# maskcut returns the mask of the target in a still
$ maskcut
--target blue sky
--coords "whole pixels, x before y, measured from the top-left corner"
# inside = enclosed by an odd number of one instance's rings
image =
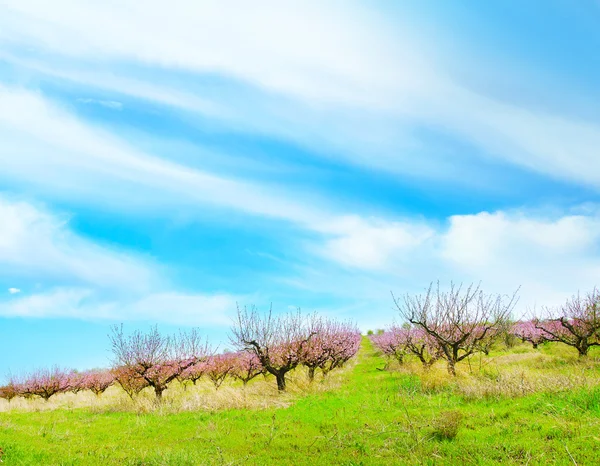
[[[2,328],[0,373],[17,372],[51,364],[80,368],[108,365],[107,334],[111,324],[123,322],[129,330],[157,323],[165,332],[196,325],[223,347],[236,303],[283,311],[296,307],[358,322],[362,329],[384,327],[396,317],[389,294],[421,291],[431,280],[478,281],[490,292],[509,293],[521,285],[518,315],[600,284],[600,261],[600,2],[587,0],[455,2],[263,1],[196,1],[102,2],[7,0],[0,2],[0,319]]]

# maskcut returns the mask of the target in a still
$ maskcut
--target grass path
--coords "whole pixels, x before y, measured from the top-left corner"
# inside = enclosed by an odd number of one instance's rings
[[[516,399],[465,401],[450,388],[424,394],[417,377],[406,374],[378,370],[385,362],[376,355],[369,341],[365,339],[356,363],[345,375],[341,387],[333,391],[306,395],[287,408],[259,410],[232,410],[212,412],[148,413],[114,412],[96,413],[87,409],[34,412],[9,412],[0,414],[0,444],[5,464],[58,465],[92,464],[155,465],[222,465],[227,464],[260,465],[497,464],[568,464],[589,465],[600,464],[600,389],[590,389],[552,395],[537,394]],[[458,427],[457,436],[452,439],[452,429],[456,422]]]

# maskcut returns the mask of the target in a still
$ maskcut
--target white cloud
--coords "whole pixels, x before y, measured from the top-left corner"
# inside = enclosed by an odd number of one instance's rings
[[[42,294],[35,294],[7,302],[0,306],[0,313],[6,317],[57,317],[86,318],[85,314],[77,313],[76,308],[88,297],[93,293],[88,289],[75,289],[58,289]],[[89,316],[91,319],[95,316]]]
[[[376,105],[385,105],[385,93],[400,83],[405,87],[422,86],[415,70],[423,66],[418,52],[405,42],[395,42],[385,35],[386,27],[372,10],[360,7],[358,3],[330,4],[309,0],[301,3],[266,0],[253,3],[253,9],[240,0],[177,1],[170,3],[154,0],[143,5],[131,0],[123,2],[117,7],[98,3],[85,5],[73,0],[62,0],[52,8],[42,1],[7,1],[3,2],[2,39],[62,53],[79,59],[90,57],[151,64],[165,68],[184,69],[202,73],[207,71],[227,74],[287,94],[318,100],[346,102],[373,102],[372,92],[377,92]],[[393,53],[402,63],[393,62],[394,73],[382,73],[381,64]],[[377,84],[365,92],[364,83]],[[218,46],[206,47],[210,43]]]
[[[12,201],[0,195],[0,260],[1,270],[0,275],[42,278],[51,281],[65,281],[91,284],[101,288],[138,291],[150,288],[158,281],[158,277],[149,261],[105,247],[78,235],[70,230],[66,218],[59,218],[44,210],[22,201]]]
[[[353,216],[333,218],[321,225],[317,231],[325,237],[321,246],[312,246],[315,251],[333,263],[313,262],[312,268],[295,266],[296,276],[279,277],[267,285],[273,287],[278,283],[344,300],[344,307],[369,310],[393,317],[388,292],[419,292],[432,280],[474,282],[482,281],[486,291],[506,293],[522,286],[519,313],[536,305],[559,303],[574,292],[594,287],[600,274],[600,219],[594,209],[581,210],[577,213],[561,215],[526,211],[496,212],[451,217],[447,229],[430,225],[420,220],[413,223],[365,219]],[[0,264],[14,275],[51,283],[39,292],[1,303],[2,315],[28,317],[65,317],[81,319],[146,320],[185,324],[227,325],[236,302],[256,301],[257,297],[239,296],[224,293],[180,292],[173,289],[152,263],[142,261],[123,251],[115,251],[95,244],[70,231],[67,224],[48,213],[23,202],[12,202],[2,199],[0,212],[4,228],[0,230]]]
[[[191,325],[198,324],[230,325],[236,308],[236,303],[248,299],[247,297],[224,294],[206,294],[192,293],[186,294],[174,292],[153,293],[144,297],[119,311],[116,315],[128,315],[139,319],[143,318],[148,320],[167,321],[174,323]]]
[[[228,325],[237,300],[244,301],[245,297],[219,293],[199,293],[175,291],[158,263],[138,257],[129,251],[120,250],[99,244],[72,231],[67,220],[26,202],[10,200],[0,195],[0,278],[5,274],[7,279],[19,278],[36,284],[40,291],[21,297],[16,297],[0,303],[0,314],[4,316],[35,317],[61,317],[82,319],[135,320],[159,321],[187,325],[197,324]],[[8,292],[13,295],[21,293],[19,288],[9,288]]]
[[[342,306],[354,306],[359,309],[356,318],[366,328],[398,317],[392,306],[390,290],[397,295],[422,292],[430,282],[439,280],[444,287],[451,282],[480,283],[485,292],[508,294],[520,287],[520,299],[515,314],[517,318],[542,305],[558,305],[579,290],[584,291],[600,285],[600,217],[596,209],[577,209],[575,213],[542,212],[525,210],[485,212],[473,215],[458,215],[450,217],[447,226],[429,226],[429,230],[417,223],[411,228],[426,232],[420,241],[410,242],[404,247],[388,250],[384,246],[380,251],[386,254],[385,266],[378,268],[334,267],[330,264],[314,263],[309,267],[295,269],[296,275],[283,278],[288,285],[296,287],[308,296],[314,295],[336,297]],[[344,265],[352,265],[354,250],[341,249],[338,261]],[[356,262],[366,261],[367,265],[380,265],[375,261],[369,263],[368,257],[380,258],[368,253],[359,245],[356,249],[361,256]],[[384,242],[375,235],[377,244]]]
[[[434,231],[424,223],[415,223],[391,221],[385,221],[381,219],[365,219],[355,216],[346,216],[335,219],[321,226],[322,231],[335,235],[331,238],[326,240],[324,246],[318,250],[324,256],[341,264],[358,268],[378,270],[385,269],[399,260],[406,262],[408,254],[412,251],[419,248],[421,244],[434,235]]]
[[[122,299],[116,299],[100,294],[89,288],[57,288],[44,292],[6,302],[0,307],[0,315],[7,317],[46,318],[71,318],[83,320],[136,321],[140,320],[183,325],[213,325],[226,326],[231,324],[231,317],[235,311],[236,301],[244,298],[223,294],[189,294],[173,292],[153,293]]]
[[[523,211],[510,212],[482,213],[475,215],[455,216],[451,218],[449,230],[442,236],[441,258],[451,266],[455,275],[483,281],[497,288],[511,289],[522,285],[523,303],[530,307],[536,304],[556,304],[579,290],[586,290],[598,285],[600,274],[600,218],[596,214],[584,215],[544,215]]]
[[[0,100],[8,104],[0,107],[0,121],[8,128],[3,137],[4,144],[0,149],[0,159],[6,162],[6,168],[0,176],[11,181],[18,179],[35,185],[43,191],[88,203],[109,203],[112,207],[130,209],[168,209],[173,206],[206,204],[291,222],[302,228],[323,235],[326,243],[320,250],[321,254],[343,264],[373,269],[383,268],[397,253],[421,242],[430,234],[426,226],[378,218],[363,218],[337,212],[323,200],[303,199],[276,186],[266,188],[256,184],[223,177],[160,159],[141,152],[115,137],[89,125],[84,124],[40,96],[26,91],[0,87]]]
[[[121,2],[118,9],[110,4],[60,0],[56,2],[9,0],[0,5],[0,43],[32,47],[60,58],[77,71],[65,71],[49,59],[41,71],[212,116],[238,130],[267,132],[321,149],[329,157],[345,157],[356,163],[397,172],[468,180],[468,168],[422,151],[412,130],[421,123],[461,137],[481,148],[485,157],[495,157],[548,175],[600,187],[600,130],[597,124],[523,108],[478,95],[448,77],[422,38],[401,26],[390,32],[384,21],[352,3],[256,1],[250,11],[238,2]],[[529,294],[551,299],[590,285],[598,275],[598,218],[592,215],[537,216],[529,212],[501,212],[451,217],[448,231],[415,221],[353,215],[320,199],[307,201],[284,186],[266,186],[173,163],[141,151],[104,130],[86,124],[38,93],[0,86],[0,177],[47,194],[134,210],[208,205],[286,221],[319,235],[311,250],[360,274],[361,269],[399,273],[393,266],[402,264],[402,283],[413,290],[433,279],[484,280],[484,284],[504,290],[520,284]],[[12,221],[27,233],[22,239],[9,229],[0,230],[0,254],[18,269],[78,276],[84,283],[117,288],[136,272],[143,274],[142,287],[153,279],[144,262],[76,237],[55,220],[29,218],[25,207]],[[184,86],[155,84],[152,73],[155,69],[224,75],[250,85],[243,99],[225,95],[204,95]],[[112,77],[111,64],[147,65],[148,75]],[[374,283],[349,277],[338,290],[373,296],[365,287]],[[55,299],[79,303],[91,297],[71,288],[57,293]],[[330,286],[321,274],[311,286],[323,289]],[[80,72],[91,61],[100,73]],[[150,315],[153,305],[137,296],[136,307],[144,303]],[[390,284],[399,277],[392,274],[376,291]],[[65,266],[54,271],[47,265],[54,260]],[[105,272],[113,267],[119,272],[114,275]],[[165,294],[155,293],[155,303]],[[99,264],[96,271],[85,264]],[[63,234],[76,241],[64,241]]]
[[[440,108],[430,117],[443,127],[448,128],[480,147],[488,157],[495,157],[510,163],[557,178],[584,184],[600,189],[600,156],[597,148],[600,147],[600,123],[537,111],[508,104],[475,94],[463,88],[454,86],[447,89],[447,94],[441,103],[436,103],[435,106],[445,106],[448,101],[454,104],[449,108]]]
[[[70,198],[85,195],[87,201],[120,204],[126,202],[137,207],[141,204],[155,208],[166,205],[204,203],[242,210],[249,213],[309,223],[320,213],[295,201],[292,197],[274,189],[268,190],[250,183],[226,178],[171,162],[143,153],[101,129],[86,125],[40,96],[30,92],[0,86],[0,132],[3,142],[0,152],[0,160],[6,162],[0,177],[13,181],[18,180],[40,186],[52,192],[63,193]]]
[[[0,8],[0,44],[27,46],[60,56],[59,64],[45,63],[42,67],[54,74],[68,76],[63,64],[95,62],[100,58],[106,65],[128,63],[148,65],[150,69],[218,74],[238,79],[269,92],[241,98],[216,94],[212,88],[206,96],[198,95],[198,89],[156,85],[151,78],[114,78],[112,69],[69,73],[83,82],[205,113],[247,130],[270,132],[316,148],[328,147],[328,156],[344,157],[355,163],[392,171],[431,177],[464,177],[468,164],[456,169],[456,161],[427,150],[412,130],[420,124],[450,132],[481,148],[483,157],[493,157],[555,177],[600,188],[600,159],[596,149],[600,144],[599,124],[510,104],[475,94],[448,74],[434,44],[444,42],[444,36],[428,38],[409,27],[410,20],[399,15],[392,20],[357,2],[278,2],[274,0],[255,1],[250,11],[241,1],[175,1],[177,7],[159,0],[142,4],[129,0],[118,5],[81,3],[74,0],[59,0],[58,4],[32,0],[7,0]]]
[[[450,229],[444,238],[444,254],[446,258],[461,265],[469,267],[485,266],[504,258],[519,257],[524,254],[541,256],[564,257],[582,256],[587,255],[590,249],[600,241],[600,218],[580,215],[569,215],[556,218],[535,218],[518,212],[511,215],[504,212],[491,213],[484,212],[474,215],[453,216],[450,220]]]

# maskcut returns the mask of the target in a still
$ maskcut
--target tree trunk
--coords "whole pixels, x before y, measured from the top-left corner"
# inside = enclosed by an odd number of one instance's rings
[[[447,364],[448,373],[453,376],[456,376],[455,365],[455,361],[452,359],[448,359],[448,366]]]
[[[159,386],[155,386],[154,389],[157,401],[160,402],[162,401],[162,393],[163,395],[164,388],[163,388]]]
[[[577,347],[579,358],[583,358],[587,356],[588,350],[589,349],[587,345],[581,345]]]
[[[433,365],[436,361],[437,359],[432,357],[429,361],[423,360],[422,361],[424,368],[426,371],[430,370]]]
[[[286,390],[286,386],[285,373],[280,372],[276,374],[276,377],[278,389],[280,391],[284,391]]]
[[[308,377],[310,382],[312,382],[314,381],[315,371],[315,367],[309,367],[308,370]]]

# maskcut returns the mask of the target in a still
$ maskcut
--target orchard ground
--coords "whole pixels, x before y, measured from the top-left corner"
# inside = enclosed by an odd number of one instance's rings
[[[478,355],[458,364],[458,377],[450,377],[441,361],[425,373],[417,361],[400,366],[389,364],[365,337],[358,357],[322,382],[319,376],[312,385],[307,382],[304,368],[297,368],[292,375],[288,393],[278,394],[272,379],[251,381],[246,389],[227,381],[218,392],[208,385],[169,388],[160,407],[146,392],[134,404],[115,386],[97,400],[92,394],[60,395],[46,403],[41,400],[2,401],[0,416],[0,444],[4,464],[59,465],[91,464],[148,465],[280,465],[497,464],[600,464],[600,352],[595,348],[585,360],[578,359],[575,349],[551,342],[535,350],[525,343],[506,350],[500,343],[488,356]]]

